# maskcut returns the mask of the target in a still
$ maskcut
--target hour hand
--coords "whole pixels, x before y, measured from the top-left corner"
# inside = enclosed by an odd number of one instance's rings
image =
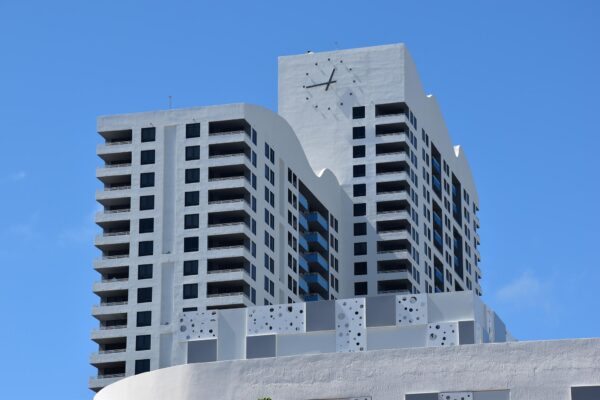
[[[327,82],[323,82],[325,83],[321,83],[309,85],[305,86],[305,88],[311,88],[321,86],[327,85],[329,83]]]

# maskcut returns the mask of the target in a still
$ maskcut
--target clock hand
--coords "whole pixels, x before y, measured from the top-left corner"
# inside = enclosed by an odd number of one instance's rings
[[[325,91],[327,91],[329,87],[334,81],[332,80],[336,69],[335,70],[335,66],[332,71],[326,86]]]
[[[336,83],[336,81],[334,80],[330,82],[327,82],[321,83],[305,86],[305,88],[311,88],[321,86],[327,85],[331,83]]]

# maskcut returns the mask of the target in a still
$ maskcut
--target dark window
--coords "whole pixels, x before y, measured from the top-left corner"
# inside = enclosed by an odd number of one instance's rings
[[[189,214],[184,216],[184,228],[187,229],[194,229],[199,227],[199,214]]]
[[[200,123],[193,123],[191,124],[187,124],[186,127],[186,138],[193,138],[200,137]]]
[[[361,127],[353,127],[353,139],[364,139],[365,137],[365,127],[363,126]]]
[[[354,275],[367,275],[367,263],[365,262],[356,262],[358,263],[354,263]]]
[[[136,325],[138,327],[152,326],[151,325],[151,311],[139,311],[141,312],[137,312]]]
[[[136,336],[136,351],[139,351],[150,350],[151,346],[151,336],[149,335],[140,335]]]
[[[200,181],[200,169],[198,168],[195,168],[191,169],[186,169],[185,174],[185,183],[195,183]]]
[[[154,219],[152,218],[145,218],[139,220],[139,233],[149,233],[154,231]]]
[[[140,187],[144,188],[145,187],[153,187],[155,179],[154,181],[155,176],[153,172],[149,172],[147,173],[141,173],[140,176]]]
[[[364,203],[356,203],[358,204],[354,204],[354,216],[362,216],[366,215],[366,204]]]
[[[153,275],[153,265],[151,264],[144,264],[142,265],[138,265],[138,279],[151,279]]]
[[[137,303],[144,303],[151,302],[152,300],[152,290],[151,286],[146,288],[138,288],[137,293]]]
[[[146,196],[140,196],[140,207],[139,205],[140,210],[150,210],[154,209],[154,196],[152,195],[148,195]]]
[[[147,127],[149,128],[142,128],[141,131],[141,142],[151,142],[155,141],[156,132],[156,128],[152,127]]]
[[[354,184],[353,187],[353,193],[355,197],[361,196],[365,196],[366,194],[366,184]]]
[[[136,360],[135,363],[135,374],[138,374],[150,371],[150,360],[148,359],[144,359],[140,360]]]
[[[142,165],[153,164],[155,163],[155,150],[143,150],[140,157]]]
[[[153,255],[153,241],[142,241],[138,243],[138,256],[148,256]]]
[[[186,149],[186,160],[196,160],[200,159],[200,146],[187,146]]]
[[[357,107],[353,107],[352,112],[353,119],[360,119],[365,118],[365,107],[363,106],[359,106]]]
[[[188,238],[184,238],[184,252],[194,252],[199,250],[199,238],[197,237],[186,237]]]
[[[365,157],[365,147],[364,145],[360,145],[358,146],[353,146],[353,158],[361,158]]]
[[[354,223],[354,236],[359,236],[366,235],[366,223],[362,222],[363,223]]]
[[[185,261],[184,262],[183,275],[186,276],[194,275],[198,275],[198,268],[199,264],[198,260],[187,260]]]
[[[354,243],[354,254],[355,256],[362,255],[366,255],[367,253],[367,243],[365,242],[360,242],[358,243]]]
[[[367,282],[355,282],[354,287],[355,295],[367,295],[368,293],[368,291]]]
[[[195,284],[184,284],[183,287],[183,299],[190,299],[197,298],[198,296],[198,284],[194,283]]]
[[[364,177],[366,174],[366,166],[364,165],[354,165],[353,168],[353,177]]]
[[[186,312],[193,312],[198,311],[198,308],[196,307],[186,307],[181,311]]]
[[[199,191],[192,191],[190,192],[186,192],[185,195],[185,206],[195,206],[199,205]]]

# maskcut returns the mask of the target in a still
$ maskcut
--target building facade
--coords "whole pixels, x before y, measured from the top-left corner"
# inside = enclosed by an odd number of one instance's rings
[[[330,168],[353,201],[352,228],[354,262],[352,284],[353,295],[378,294],[400,290],[429,293],[468,290],[481,294],[478,244],[478,196],[469,165],[462,149],[453,145],[435,98],[424,91],[413,60],[403,44],[281,57],[279,61],[279,112],[293,127],[314,169]]]
[[[104,141],[96,151],[104,163],[96,172],[103,186],[96,196],[103,209],[95,218],[102,231],[95,242],[102,255],[93,265],[102,278],[93,286],[100,303],[91,310],[99,325],[91,334],[99,350],[91,355],[91,363],[98,371],[88,384],[95,391],[124,377],[190,362],[187,340],[182,342],[178,321],[197,314],[218,321],[222,310],[382,295],[424,294],[469,291],[481,296],[478,244],[477,194],[466,158],[459,147],[453,146],[435,100],[423,91],[413,63],[403,44],[285,57],[279,59],[279,115],[256,105],[238,104],[99,117],[97,130]]]
[[[99,371],[90,381],[90,388],[97,390],[123,377],[184,362],[177,351],[171,328],[180,313],[337,298],[342,296],[342,266],[351,263],[344,216],[351,210],[351,203],[331,172],[322,170],[317,176],[310,167],[294,133],[282,118],[263,108],[246,104],[101,117],[97,128],[105,141],[96,151],[105,164],[97,170],[97,176],[104,186],[96,195],[103,209],[95,219],[102,231],[94,243],[102,254],[93,266],[102,278],[92,288],[101,301],[92,311],[100,326],[92,332],[92,340],[98,344],[98,352],[91,355],[91,362]]]

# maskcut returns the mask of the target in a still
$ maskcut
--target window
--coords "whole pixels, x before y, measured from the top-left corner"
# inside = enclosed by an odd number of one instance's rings
[[[148,256],[153,255],[153,241],[142,241],[138,243],[138,256]]]
[[[191,124],[187,124],[186,127],[186,138],[193,138],[200,137],[200,123],[193,123]]]
[[[145,210],[150,210],[154,209],[154,196],[152,195],[149,195],[145,196],[140,196],[140,203],[139,207],[140,211]]]
[[[198,285],[199,284],[196,283],[192,284],[184,284],[183,287],[183,299],[190,299],[197,298],[198,296]]]
[[[142,128],[141,131],[141,142],[151,142],[155,141],[156,132],[156,128],[154,127],[148,127],[146,128]]]
[[[151,311],[139,311],[141,312],[137,312],[136,325],[138,327],[142,327],[151,326]]]
[[[147,287],[145,288],[138,288],[137,293],[137,303],[144,303],[151,302],[152,300],[152,289],[151,287]]]
[[[139,233],[150,233],[154,231],[154,219],[152,218],[144,218],[139,220]]]
[[[367,253],[367,243],[365,242],[360,242],[358,243],[354,243],[354,254],[355,256],[362,255],[366,255]]]
[[[186,260],[185,262],[184,260],[183,271],[183,275],[186,276],[194,275],[198,275],[198,268],[199,264],[198,260]]]
[[[354,263],[354,275],[358,275],[356,276],[363,275],[367,275],[367,263],[365,262],[356,262],[358,263]]]
[[[150,350],[151,346],[151,336],[149,335],[140,335],[136,336],[136,351],[139,351]]]
[[[368,293],[368,291],[367,282],[355,282],[354,287],[355,295],[367,295]]]
[[[136,360],[135,363],[135,373],[136,375],[142,373],[150,371],[150,360],[148,359],[143,359],[141,360]]]
[[[200,158],[200,146],[187,146],[186,149],[186,161],[193,160],[199,160]]]
[[[150,172],[146,173],[141,173],[140,176],[140,187],[144,188],[145,187],[153,187],[154,185],[155,179],[154,181],[155,176],[153,172]]]
[[[186,192],[185,195],[185,206],[195,206],[199,205],[199,191],[192,191],[190,192]]]
[[[184,238],[184,252],[194,252],[199,250],[199,238],[197,237],[186,237],[188,238]]]
[[[364,222],[360,223],[354,223],[354,236],[359,236],[366,235],[366,225],[368,225]]]
[[[151,264],[141,264],[143,265],[138,265],[138,280],[147,279],[151,279],[153,275],[153,265]]]
[[[366,174],[366,166],[364,165],[354,165],[353,168],[353,177],[364,177]]]
[[[365,107],[363,106],[359,106],[357,107],[353,107],[352,111],[352,115],[353,119],[360,119],[365,118]]]
[[[364,203],[356,203],[358,204],[354,204],[354,216],[365,216],[366,214],[366,204]]]
[[[353,146],[353,158],[361,158],[365,157],[365,147],[364,145],[360,145],[358,146]]]
[[[364,196],[366,195],[366,184],[354,184],[353,187],[353,194],[355,197]]]
[[[196,183],[200,181],[200,169],[198,168],[195,168],[191,169],[186,169],[185,174],[185,182],[186,184],[191,183]]]
[[[184,229],[194,229],[199,228],[199,214],[188,214],[184,216]]]
[[[364,139],[365,137],[365,127],[363,126],[359,127],[353,127],[353,139]]]
[[[141,151],[140,157],[141,163],[142,165],[153,164],[155,163],[155,150],[143,150],[145,151]]]

